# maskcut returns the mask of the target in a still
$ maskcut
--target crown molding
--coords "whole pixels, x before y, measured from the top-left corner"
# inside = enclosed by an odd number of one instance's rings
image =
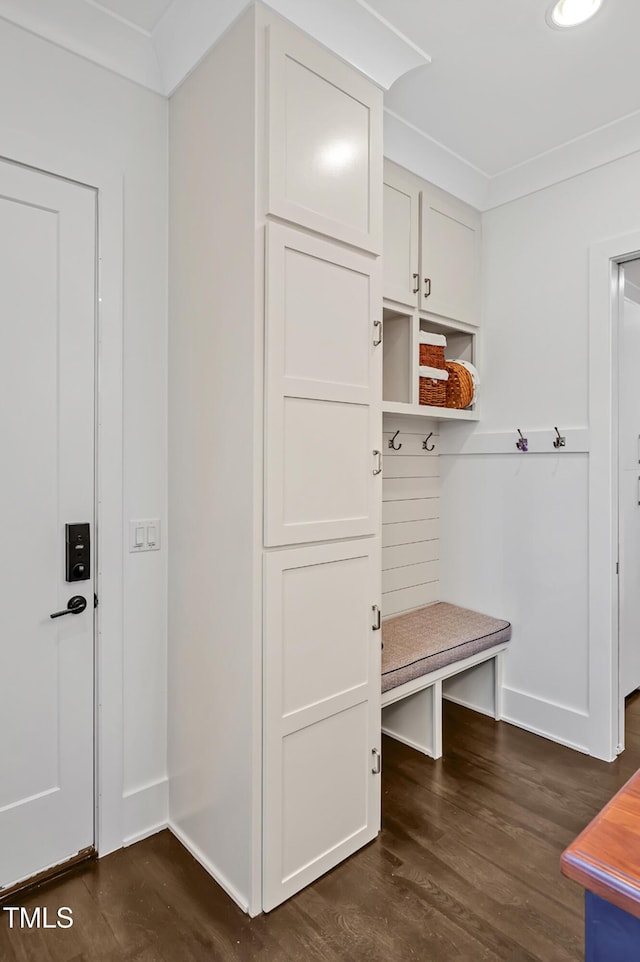
[[[151,35],[103,9],[81,0],[58,0],[43,7],[42,0],[0,0],[0,18],[20,27],[132,81],[162,94],[162,73]]]
[[[90,0],[57,0],[43,4],[42,0],[0,0],[0,17],[164,96],[169,96],[250,4],[247,0],[174,0],[151,34]],[[429,56],[373,11],[364,0],[269,0],[268,6],[325,45],[337,55],[358,68],[385,90],[407,71],[430,62]]]
[[[493,208],[587,172],[640,151],[640,111],[626,116],[533,158],[517,166],[503,171],[491,178],[487,200],[487,209]]]
[[[195,68],[220,38],[251,4],[245,0],[218,0],[214,3],[209,0],[174,0],[153,30],[153,42],[160,65],[162,77],[162,93],[169,97],[180,84]]]
[[[409,71],[432,62],[430,56],[378,14],[363,0],[266,0],[266,5],[323,44],[344,60],[358,69],[384,90],[389,89],[395,81]]]
[[[517,166],[490,176],[430,137],[423,131],[385,107],[384,132],[385,156],[461,199],[482,212],[490,210],[640,151],[640,112],[636,112],[533,158]]]
[[[479,210],[484,210],[487,206],[490,184],[489,176],[429,136],[423,131],[386,107],[384,113],[384,152],[386,157],[457,197]]]
[[[7,21],[164,96],[169,96],[251,2],[241,0],[174,0],[151,34],[105,9],[100,3],[83,0],[0,0],[0,21]],[[482,211],[489,210],[640,151],[640,112],[636,112],[491,177],[389,109],[385,111],[385,155]],[[404,73],[430,62],[430,57],[375,12],[365,0],[269,0],[266,5],[327,46],[334,53],[355,66],[386,91]]]
[[[356,67],[386,91],[405,72],[430,62],[430,57],[376,13],[362,0],[268,0],[266,5],[323,44],[342,59]],[[169,96],[250,3],[245,0],[219,0],[215,5],[208,0],[174,0],[152,34],[162,71],[164,92]]]

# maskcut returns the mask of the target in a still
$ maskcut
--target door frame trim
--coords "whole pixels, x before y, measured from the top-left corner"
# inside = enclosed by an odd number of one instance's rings
[[[619,315],[621,300],[619,265],[640,255],[640,230],[591,245],[589,252],[589,412],[590,434],[589,491],[589,718],[590,733],[589,748],[592,755],[608,761],[614,761],[624,742],[624,734],[621,730],[618,634],[618,577],[616,573],[618,558],[618,445],[617,441],[618,345]]]
[[[16,129],[0,129],[0,158],[94,189],[97,195],[96,372],[96,468],[95,487],[97,563],[96,568],[96,589],[99,600],[95,623],[95,836],[94,843],[100,857],[122,847],[124,840],[123,626],[124,527],[123,522],[123,276],[124,226],[123,218],[124,176],[122,172],[94,162],[63,144],[46,142]]]

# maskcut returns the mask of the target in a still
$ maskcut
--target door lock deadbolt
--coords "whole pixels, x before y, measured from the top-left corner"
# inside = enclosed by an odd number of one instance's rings
[[[66,542],[65,565],[66,569],[65,580],[71,582],[89,580],[91,576],[90,565],[91,552],[90,539],[90,523],[85,523],[65,524]]]

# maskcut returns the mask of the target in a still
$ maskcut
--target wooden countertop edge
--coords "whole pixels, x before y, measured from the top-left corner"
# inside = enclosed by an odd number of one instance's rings
[[[561,859],[562,872],[565,876],[579,883],[586,889],[615,905],[629,914],[640,919],[640,885],[637,879],[635,886],[632,880],[618,872],[611,866],[595,862],[590,856],[576,852],[570,852],[566,850]]]
[[[616,806],[620,798],[626,794],[631,784],[640,781],[640,771],[637,771],[624,785],[567,848],[561,857],[561,870],[565,876],[581,884],[584,888],[605,899],[633,916],[640,918],[640,861],[637,876],[631,876],[607,862],[601,861],[583,850],[582,844],[599,824],[611,808]]]

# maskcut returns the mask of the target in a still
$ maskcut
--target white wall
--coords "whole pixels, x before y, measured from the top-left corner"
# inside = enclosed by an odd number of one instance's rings
[[[441,571],[442,597],[512,619],[515,628],[505,671],[505,714],[515,722],[586,750],[593,748],[593,721],[589,716],[588,577],[588,498],[589,456],[570,447],[556,453],[551,444],[555,424],[563,431],[588,427],[589,248],[593,243],[640,229],[640,154],[636,154],[491,210],[483,215],[483,315],[481,423],[473,428],[476,453],[442,458],[442,525],[444,530]],[[513,451],[518,426],[526,436],[537,430],[536,447],[549,453],[495,453],[501,448]],[[470,429],[456,425],[449,435],[450,451],[460,446]]]
[[[23,160],[24,144],[33,144],[38,157],[68,156],[75,169],[100,170],[112,179],[124,179],[124,518],[159,517],[166,521],[167,487],[166,415],[167,393],[167,310],[168,106],[165,99],[3,21],[0,21],[1,150],[14,160]],[[166,755],[166,540],[160,552],[124,557],[124,785],[123,838],[134,836],[167,819]]]

